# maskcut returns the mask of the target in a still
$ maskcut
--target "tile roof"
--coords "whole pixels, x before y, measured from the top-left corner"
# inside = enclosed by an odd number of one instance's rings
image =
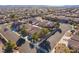
[[[75,34],[76,35],[72,35],[74,36],[69,40],[68,41],[68,45],[73,48],[79,49],[79,36]]]
[[[40,28],[32,25],[30,24],[25,24],[26,29],[28,33],[32,34],[36,32],[40,31]]]
[[[7,40],[11,40],[16,42],[20,37],[16,34],[8,29],[5,31],[5,28],[7,27],[3,26],[0,31],[0,32]]]

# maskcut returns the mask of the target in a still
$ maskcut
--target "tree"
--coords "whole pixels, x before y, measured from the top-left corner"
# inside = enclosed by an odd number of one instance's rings
[[[57,22],[58,20],[58,18],[56,16],[54,19],[54,22]]]
[[[26,29],[24,25],[21,30],[20,31],[20,32],[24,38],[27,34],[28,34]]]
[[[55,52],[58,53],[70,53],[72,51],[67,47],[66,46],[66,45],[62,43],[59,43],[55,48]]]
[[[14,24],[13,22],[10,27],[11,30],[13,30]]]
[[[46,28],[42,28],[44,29],[41,29],[41,33],[40,34],[41,36],[45,36],[49,31],[50,30]]]
[[[38,41],[39,36],[37,32],[33,34],[32,37],[33,41],[36,42]]]
[[[16,18],[16,15],[15,14],[11,14],[10,17],[12,18]]]
[[[38,41],[38,39],[45,36],[49,31],[47,28],[44,28],[39,31],[34,33],[32,36],[33,41],[36,41],[34,42]]]
[[[59,28],[60,26],[59,22],[56,22],[55,24],[55,28]]]
[[[12,14],[11,13],[10,18],[12,18],[14,21],[18,19],[18,16],[16,14]]]
[[[79,24],[75,24],[73,25],[74,29],[79,29]]]
[[[4,52],[7,53],[12,53],[14,48],[17,47],[15,42],[14,42],[10,40],[5,44],[4,48]]]
[[[44,34],[46,34],[50,31],[46,28],[43,28],[42,30]]]

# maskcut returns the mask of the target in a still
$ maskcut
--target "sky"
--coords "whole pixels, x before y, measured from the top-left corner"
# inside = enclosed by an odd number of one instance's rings
[[[46,5],[55,6],[68,5],[79,5],[79,0],[0,0],[0,5]]]

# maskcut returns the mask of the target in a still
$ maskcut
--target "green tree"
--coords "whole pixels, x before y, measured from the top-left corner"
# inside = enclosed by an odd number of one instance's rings
[[[38,41],[39,36],[37,32],[33,34],[32,37],[33,41],[36,42]]]
[[[59,22],[56,22],[55,24],[55,28],[59,28],[60,26]]]
[[[49,31],[49,29],[48,28],[44,28],[42,29],[41,30],[41,35],[46,35]]]
[[[11,18],[15,18],[16,17],[15,14],[11,14],[10,16]]]
[[[55,52],[58,53],[70,53],[71,51],[65,44],[61,43],[59,43],[55,48]]]
[[[21,30],[20,29],[20,33],[23,35],[21,36],[25,36],[24,37],[28,34],[26,29],[24,25]]]
[[[39,31],[34,33],[32,36],[33,41],[37,42],[39,38],[40,38],[46,35],[49,31],[47,28],[44,28]]]
[[[11,18],[15,20],[17,20],[19,17],[15,14],[11,14],[10,17]]]
[[[4,52],[7,53],[12,53],[14,48],[16,47],[16,43],[10,40],[5,44],[4,48]]]

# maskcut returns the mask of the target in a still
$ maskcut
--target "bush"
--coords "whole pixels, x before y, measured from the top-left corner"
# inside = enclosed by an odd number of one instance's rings
[[[39,37],[38,33],[34,33],[32,36],[33,41],[36,42],[37,42]]]
[[[5,45],[4,48],[5,48],[4,51],[6,53],[12,53],[14,48],[16,47],[16,43],[9,40]]]

